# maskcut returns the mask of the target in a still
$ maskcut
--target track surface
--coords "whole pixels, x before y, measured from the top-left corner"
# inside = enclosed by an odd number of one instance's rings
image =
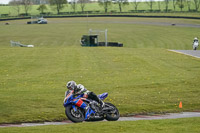
[[[180,19],[176,19],[169,21],[162,21],[166,19],[167,18],[157,18],[157,21],[152,21],[149,17],[149,19],[145,17],[140,19],[134,19],[136,18],[125,20],[117,19],[118,17],[115,17],[114,16],[114,20],[110,19],[109,18],[109,17],[105,19],[106,18],[96,17],[101,19],[96,20],[92,17],[93,18],[89,17],[87,21],[86,19],[88,18],[84,17],[81,17],[81,20],[78,16],[76,19],[76,16],[74,20],[70,18],[64,18],[52,19],[48,18],[48,23],[94,23],[111,24],[136,24],[149,25],[166,26],[186,27],[196,28],[200,28],[200,24],[198,23],[191,23],[180,21],[178,20]],[[24,21],[23,23],[20,21],[12,21],[11,19],[10,23],[11,25],[15,23],[19,24],[23,24],[24,26]],[[0,25],[5,25],[5,23],[3,21]],[[123,17],[119,17],[120,18],[122,18]],[[147,20],[142,20],[145,19]],[[130,16],[129,18],[131,18]]]
[[[185,27],[189,27],[200,28],[200,24],[190,24],[176,23],[162,22],[150,22],[144,21],[136,22],[134,21],[130,22],[116,21],[87,21],[91,23],[93,22],[100,23],[114,23],[129,24],[139,24],[148,25],[152,25],[167,26],[172,26]]]
[[[182,54],[188,55],[193,57],[200,58],[200,50],[168,50],[171,51]]]
[[[200,112],[185,112],[181,113],[171,113],[164,115],[137,115],[129,117],[120,117],[118,121],[129,121],[146,120],[151,120],[166,119],[170,119],[185,118],[196,117],[200,117]],[[57,122],[52,122],[36,123],[29,123],[13,124],[1,124],[0,127],[25,127],[36,126],[53,125],[61,125],[72,124],[72,122],[68,120],[67,121]]]
[[[175,23],[169,22],[153,22],[150,20],[142,21],[136,20],[138,21],[132,20],[125,21],[121,20],[91,20],[87,21],[81,20],[74,21],[65,19],[62,20],[50,21],[47,22],[52,23],[78,23],[76,22],[83,23],[96,23],[111,24],[135,24],[150,25],[165,26],[172,26],[183,27],[187,27],[200,28],[200,24],[193,24],[187,23],[173,22]]]

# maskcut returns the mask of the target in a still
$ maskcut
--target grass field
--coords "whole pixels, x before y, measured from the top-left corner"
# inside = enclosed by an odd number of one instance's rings
[[[195,36],[200,35],[199,28],[163,26],[135,24],[128,24],[125,22],[138,22],[142,21],[149,22],[177,22],[199,24],[199,20],[169,19],[155,19],[123,18],[88,18],[89,28],[96,29],[108,29],[108,41],[116,41],[124,43],[124,47],[120,48],[108,47],[81,47],[79,43],[80,39],[83,34],[87,34],[86,18],[67,18],[63,19],[48,19],[49,24],[45,25],[27,25],[26,20],[10,21],[10,25],[4,25],[5,22],[0,22],[0,27],[1,31],[0,38],[0,97],[0,123],[6,123],[61,120],[66,119],[62,105],[64,94],[66,90],[65,85],[67,81],[74,80],[97,94],[105,92],[109,92],[109,98],[105,101],[114,103],[119,109],[122,116],[131,113],[146,113],[153,112],[157,113],[168,112],[191,111],[200,109],[199,90],[200,82],[200,64],[199,59],[170,52],[166,49],[192,49],[191,44]],[[9,40],[18,41],[24,44],[34,44],[35,48],[10,47]],[[183,109],[179,109],[178,105],[181,100],[183,103]],[[111,21],[115,23],[106,23]]]

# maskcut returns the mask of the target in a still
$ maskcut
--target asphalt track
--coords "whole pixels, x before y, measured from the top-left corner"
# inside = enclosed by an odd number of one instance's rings
[[[175,22],[177,21],[171,22],[154,22],[150,20],[144,20],[146,21],[139,20],[141,21],[131,20],[127,21],[119,20],[99,20],[101,21],[97,20],[80,20],[82,21],[78,20],[74,20],[74,21],[66,19],[59,19],[61,20],[51,21],[53,20],[48,20],[48,23],[78,23],[76,22],[81,23],[94,23],[111,24],[138,24],[147,25],[164,26],[170,26],[183,27],[200,28],[200,24],[193,24],[189,23]],[[5,25],[5,23],[0,23],[0,25]],[[84,19],[86,19],[86,17],[81,17]],[[149,18],[147,17],[140,17],[143,18]],[[75,18],[80,18],[78,17],[72,17]],[[22,24],[25,24],[23,23],[19,22]],[[9,20],[8,18],[7,22]],[[17,23],[16,20],[15,23]],[[93,17],[88,17],[91,18]],[[116,16],[115,18],[117,18]],[[15,20],[14,18],[13,20]],[[5,19],[4,21],[6,21]]]
[[[52,23],[76,23],[74,22],[78,23],[76,22],[83,23],[96,23],[111,24],[136,24],[149,25],[164,26],[170,26],[185,27],[200,28],[200,24],[194,24],[178,23],[162,22],[151,22],[150,20],[148,21],[133,21],[135,20],[130,21],[126,21],[112,20],[96,21],[98,20],[94,21],[96,20],[82,21],[72,21],[65,19],[65,20],[49,21],[47,22]]]
[[[170,119],[187,118],[196,117],[200,117],[200,112],[184,112],[180,113],[170,113],[163,115],[136,115],[128,117],[120,117],[118,121],[130,121],[147,120],[155,120],[166,119]],[[7,127],[24,127],[37,126],[54,125],[59,125],[74,124],[71,121],[67,120],[68,121],[56,122],[51,122],[35,123],[29,123],[13,124],[0,124],[0,128]],[[105,119],[103,122],[106,121]]]
[[[136,24],[151,25],[166,26],[174,26],[183,27],[187,27],[200,28],[200,24],[190,24],[176,23],[162,22],[150,22],[142,21],[138,22],[134,21],[130,22],[118,21],[87,21],[90,23],[94,22],[99,23],[109,23],[124,24]]]
[[[197,58],[200,58],[200,50],[168,50],[174,52],[181,54],[183,54]]]

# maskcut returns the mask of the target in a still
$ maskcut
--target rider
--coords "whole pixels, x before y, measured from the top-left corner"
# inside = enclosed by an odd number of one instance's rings
[[[198,46],[198,44],[199,42],[197,37],[195,37],[193,43],[193,48],[195,51]]]
[[[193,43],[196,42],[198,42],[198,38],[196,37],[195,36]]]
[[[76,95],[84,94],[84,97],[90,99],[94,100],[99,103],[101,108],[103,108],[105,104],[102,100],[98,98],[96,94],[88,90],[81,84],[79,84],[77,85],[75,81],[69,81],[66,85],[66,87],[70,90],[74,90],[73,94],[74,93]]]

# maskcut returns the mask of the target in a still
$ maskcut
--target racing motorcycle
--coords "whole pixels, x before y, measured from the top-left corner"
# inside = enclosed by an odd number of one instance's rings
[[[193,50],[197,50],[198,46],[199,46],[198,41],[195,41],[193,44]]]
[[[65,95],[64,102],[63,106],[65,107],[65,113],[69,120],[76,123],[78,122],[89,121],[98,121],[106,119],[106,120],[111,121],[116,121],[118,120],[120,115],[118,110],[113,104],[106,102],[103,108],[95,101],[93,100],[84,98],[84,94],[79,95],[75,95],[73,94],[73,90],[68,90]],[[97,96],[102,100],[104,100],[108,95],[108,93],[104,93]]]

